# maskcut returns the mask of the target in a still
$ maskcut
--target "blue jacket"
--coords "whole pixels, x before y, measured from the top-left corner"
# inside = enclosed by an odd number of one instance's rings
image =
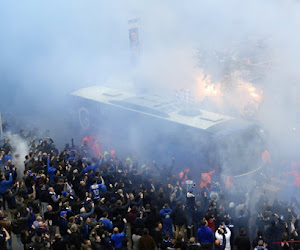
[[[172,214],[173,212],[171,208],[170,207],[166,207],[160,210],[160,214],[164,223],[165,220],[165,222],[172,221]]]
[[[214,241],[214,236],[213,232],[209,227],[205,226],[200,226],[202,227],[198,228],[197,233],[197,239],[200,244],[203,243],[213,243]]]
[[[94,165],[87,165],[84,169],[84,173],[86,173],[90,170],[93,170],[94,175],[95,173],[95,171],[98,166],[100,162],[100,157]]]
[[[119,249],[122,248],[122,241],[125,235],[125,233],[123,232],[121,233],[113,234],[111,235],[111,239],[114,245],[115,249]]]
[[[53,177],[56,170],[57,169],[51,166],[50,165],[50,158],[48,158],[47,161],[47,170],[49,177],[50,183],[53,183],[54,181]]]
[[[5,180],[5,179],[0,182],[0,194],[3,194],[1,195],[5,194],[6,191],[11,188],[12,182],[13,182],[13,178],[11,174],[9,177],[9,180]]]
[[[100,217],[99,222],[102,222],[103,223],[105,228],[109,229],[109,231],[111,231],[113,227],[113,225],[111,221],[107,218],[101,218]]]

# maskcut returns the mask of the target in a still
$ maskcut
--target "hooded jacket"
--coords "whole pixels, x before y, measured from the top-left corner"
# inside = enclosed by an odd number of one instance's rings
[[[162,218],[163,222],[166,221],[170,221],[172,220],[172,216],[173,212],[171,208],[169,207],[165,207],[160,210],[160,214]]]

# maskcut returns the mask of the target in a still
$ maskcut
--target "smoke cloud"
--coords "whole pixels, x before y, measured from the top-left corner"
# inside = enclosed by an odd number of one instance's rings
[[[60,141],[69,140],[73,131],[70,125],[77,123],[71,117],[70,113],[74,112],[73,103],[69,103],[69,94],[76,89],[98,84],[140,93],[158,93],[163,96],[174,96],[176,89],[190,89],[197,103],[201,108],[220,113],[248,119],[244,112],[249,103],[255,114],[250,119],[263,128],[266,147],[272,152],[274,167],[283,167],[277,162],[284,162],[288,159],[299,159],[299,96],[299,47],[300,37],[297,32],[300,22],[300,2],[295,0],[215,1],[153,1],[146,3],[139,1],[65,1],[40,2],[36,1],[16,2],[12,1],[0,3],[0,23],[1,39],[0,53],[1,109],[3,113],[9,112],[27,120],[33,127],[41,125],[45,128],[50,128],[54,137]],[[168,147],[162,145],[160,136],[154,136],[155,130],[151,121],[134,120],[136,127],[142,124],[146,132],[150,130],[148,144],[145,138],[141,139],[134,126],[128,131],[122,131],[122,125],[132,122],[132,117],[124,117],[121,113],[101,124],[104,131],[119,130],[113,138],[100,133],[101,141],[110,142],[112,147],[118,146],[123,150],[133,148],[136,155],[140,154],[139,150],[147,151],[149,147],[156,147],[158,151],[167,150],[166,159],[172,156],[173,141]],[[128,34],[128,19],[136,17],[141,19],[140,33],[141,43],[141,51],[136,65],[132,65]],[[254,155],[250,148],[255,148],[257,141],[243,137],[232,142],[244,147],[247,143],[249,159]],[[241,75],[241,64],[260,76],[258,80],[245,79]],[[167,124],[161,131],[168,131],[168,138],[179,138],[182,132],[176,127],[169,129]],[[205,151],[200,158],[208,153],[215,156],[214,150],[201,149]],[[230,146],[226,152],[219,157],[224,160],[230,152]],[[193,131],[187,131],[184,136],[193,137]],[[229,60],[232,68],[228,69],[224,60]],[[245,161],[237,155],[235,162]],[[251,55],[258,55],[259,59],[253,59]],[[246,65],[250,57],[252,66]],[[198,142],[192,141],[191,149]],[[202,138],[204,144],[208,143]],[[186,148],[186,154],[190,153]]]

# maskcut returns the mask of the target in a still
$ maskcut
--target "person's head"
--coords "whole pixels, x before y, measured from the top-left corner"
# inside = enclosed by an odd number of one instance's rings
[[[60,216],[66,218],[67,216],[67,211],[61,211],[60,214]]]
[[[129,199],[132,200],[134,199],[134,197],[133,193],[130,193],[129,195]]]
[[[162,223],[158,222],[156,228],[159,230],[163,229],[162,228]]]
[[[61,240],[61,235],[59,234],[55,234],[55,240]]]
[[[165,241],[169,240],[170,236],[167,232],[164,236],[164,239]]]
[[[115,227],[113,230],[114,235],[115,234],[119,233],[119,231],[118,227]]]
[[[90,246],[91,246],[91,242],[92,241],[88,240],[83,241],[85,242],[85,245]]]
[[[207,226],[208,224],[207,220],[205,219],[204,218],[201,222],[201,226]]]
[[[85,207],[81,207],[83,208],[80,208],[80,213],[86,213],[86,211]]]
[[[189,241],[191,243],[189,244],[194,244],[196,242],[195,237],[191,237]]]
[[[70,229],[72,233],[73,232],[75,232],[79,229],[78,228],[76,224],[73,224]]]
[[[36,238],[35,236],[35,241],[36,243],[40,243],[42,239],[40,238],[42,237],[37,236]]]
[[[53,209],[54,208],[50,205],[49,206],[48,204],[47,209],[50,213]]]
[[[177,207],[181,207],[182,206],[182,202],[180,201],[179,200],[176,204]]]
[[[284,232],[283,235],[283,240],[288,241],[289,239],[289,234],[286,232]]]
[[[216,247],[220,246],[220,240],[216,239],[215,242],[215,246],[218,246]]]
[[[149,235],[149,230],[146,228],[144,228],[143,231],[143,235]]]
[[[259,240],[258,242],[258,246],[263,246],[264,245],[264,241],[263,240]]]

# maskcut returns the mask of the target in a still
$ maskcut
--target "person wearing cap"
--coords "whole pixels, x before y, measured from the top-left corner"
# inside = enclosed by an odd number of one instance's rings
[[[64,240],[67,240],[68,236],[68,229],[69,231],[68,224],[67,215],[67,211],[61,211],[60,214],[60,216],[58,220],[59,231]]]
[[[60,200],[63,204],[69,201],[69,197],[70,197],[69,193],[66,191],[62,191],[62,193],[60,194],[62,194],[60,198],[62,198]]]

